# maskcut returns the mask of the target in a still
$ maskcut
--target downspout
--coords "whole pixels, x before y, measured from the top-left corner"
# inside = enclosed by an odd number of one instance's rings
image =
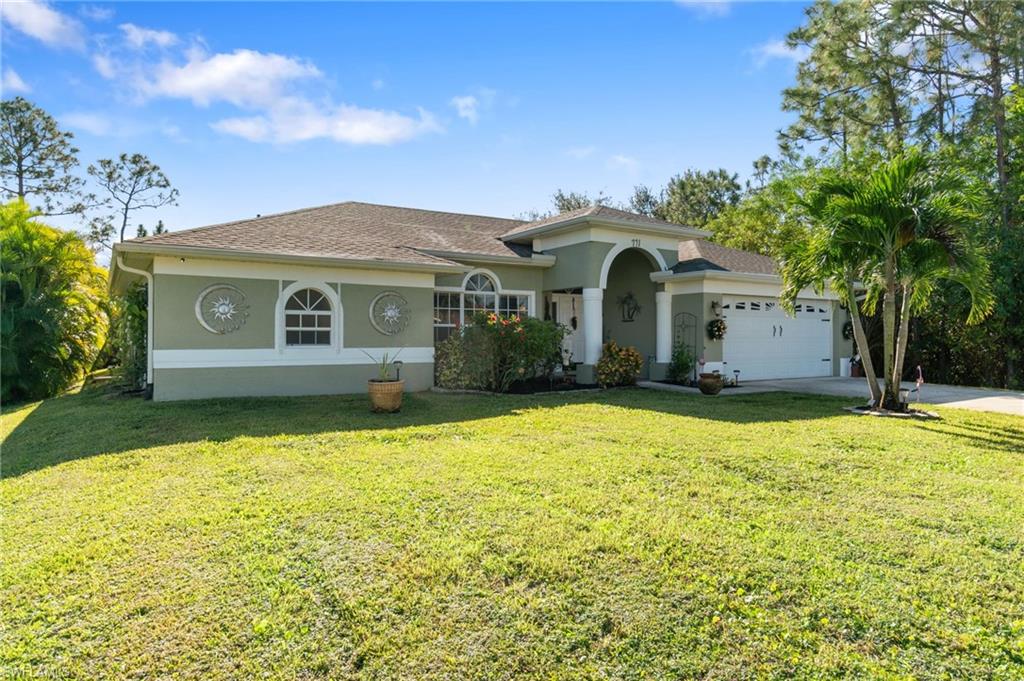
[[[124,264],[122,256],[118,255],[116,259],[117,266],[121,269],[127,272],[143,276],[147,282],[147,393],[152,394],[153,378],[153,326],[154,322],[153,311],[153,275],[148,271],[131,267]]]

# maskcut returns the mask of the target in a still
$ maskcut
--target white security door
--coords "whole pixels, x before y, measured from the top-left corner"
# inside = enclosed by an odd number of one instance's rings
[[[555,305],[554,318],[556,322],[566,327],[568,331],[563,340],[563,355],[570,358],[571,362],[583,362],[584,354],[582,316],[582,296],[575,294],[551,294],[551,300]]]
[[[728,325],[723,344],[723,357],[726,375],[731,375],[735,369],[740,371],[740,380],[829,376],[832,374],[832,357],[831,304],[825,301],[797,300],[794,316],[788,316],[779,304],[777,299],[739,296],[724,296],[722,312]]]

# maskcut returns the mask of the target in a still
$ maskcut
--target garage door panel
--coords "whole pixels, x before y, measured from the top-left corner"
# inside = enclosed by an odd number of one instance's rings
[[[727,297],[722,301],[728,327],[723,344],[723,359],[726,363],[728,373],[739,369],[741,379],[752,380],[774,378],[807,377],[831,375],[831,323],[829,305],[816,301],[798,301],[795,317],[788,316],[775,300],[767,298],[739,297]]]

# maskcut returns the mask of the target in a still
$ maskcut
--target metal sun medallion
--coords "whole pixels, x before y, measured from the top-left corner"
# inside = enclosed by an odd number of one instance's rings
[[[227,284],[215,284],[203,290],[197,298],[195,306],[196,317],[202,327],[213,334],[226,334],[237,330],[245,324],[249,313],[244,292],[234,286]]]
[[[370,321],[374,328],[385,335],[396,335],[405,329],[410,320],[411,315],[407,300],[395,291],[384,291],[375,297],[370,304]]]

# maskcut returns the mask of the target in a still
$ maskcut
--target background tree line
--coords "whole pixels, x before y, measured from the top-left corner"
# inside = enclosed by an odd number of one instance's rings
[[[136,346],[144,343],[145,311],[137,302],[145,299],[145,289],[131,291],[123,300],[108,300],[106,271],[96,265],[95,254],[127,236],[147,236],[143,224],[129,234],[129,224],[139,211],[175,203],[178,193],[160,168],[143,154],[135,153],[94,161],[82,175],[72,132],[62,130],[51,115],[21,97],[0,102],[0,189],[7,204],[0,207],[0,399],[5,401],[46,397],[58,393],[84,377],[97,364],[103,365],[116,354],[125,382],[134,388],[145,369]],[[43,216],[72,215],[80,217],[85,236],[52,228],[40,220]],[[154,233],[165,231],[162,221],[157,222]]]
[[[969,0],[957,2],[834,2],[819,0],[807,9],[804,23],[787,36],[788,45],[807,54],[798,65],[794,83],[782,92],[782,108],[796,119],[778,134],[778,155],[755,159],[750,179],[745,185],[725,170],[688,170],[670,179],[662,189],[638,185],[627,202],[618,205],[608,196],[558,190],[553,199],[560,213],[594,203],[610,204],[677,223],[703,227],[713,233],[713,241],[782,258],[786,246],[806,234],[809,224],[805,196],[822,174],[838,171],[866,177],[881,165],[911,152],[925,153],[934,172],[963,177],[965,183],[982,187],[982,207],[971,238],[982,244],[992,265],[993,313],[973,326],[963,321],[972,316],[972,297],[955,283],[941,282],[932,290],[927,312],[910,323],[906,367],[924,366],[930,381],[1018,388],[1024,381],[1024,204],[1024,89],[1024,3]]]

